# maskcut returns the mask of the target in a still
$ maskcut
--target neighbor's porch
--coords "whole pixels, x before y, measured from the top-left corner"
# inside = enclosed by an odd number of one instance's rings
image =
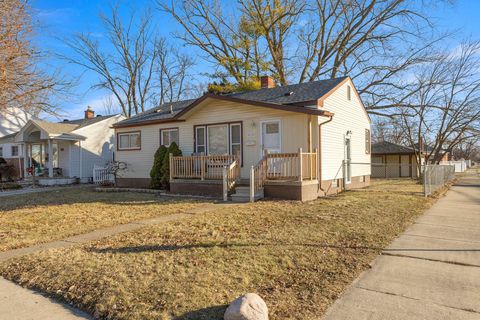
[[[25,156],[22,168],[25,174],[25,179],[34,181],[41,185],[59,185],[72,184],[76,182],[78,173],[78,169],[82,167],[82,148],[81,143],[83,139],[73,135],[60,135],[55,138],[43,138],[39,130],[34,130],[24,135],[21,144],[22,152]]]

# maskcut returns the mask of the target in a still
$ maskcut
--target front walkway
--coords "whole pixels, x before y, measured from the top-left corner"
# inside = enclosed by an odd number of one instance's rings
[[[64,304],[56,302],[43,296],[37,292],[23,288],[15,284],[0,277],[0,319],[19,320],[68,320],[91,319],[89,316]],[[207,204],[191,209],[187,212],[134,221],[126,224],[110,227],[52,242],[4,252],[0,252],[0,262],[10,259],[37,252],[44,250],[56,248],[64,248],[85,243],[91,241],[96,240],[126,232],[134,231],[149,225],[154,225],[187,218],[192,216],[192,215],[216,210],[221,206],[237,206],[242,204],[222,203],[217,204]]]
[[[420,319],[424,320],[451,319],[480,319],[480,170],[476,169],[460,180],[451,190],[420,218],[401,236],[392,243],[374,263],[371,269],[360,276],[343,295],[334,303],[325,316],[325,320],[381,320]]]

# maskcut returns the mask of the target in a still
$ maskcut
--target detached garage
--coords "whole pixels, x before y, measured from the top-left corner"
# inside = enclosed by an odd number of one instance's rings
[[[415,153],[412,148],[384,141],[372,144],[372,154],[371,158],[372,168],[371,178],[417,178],[419,174],[418,167],[415,160]],[[422,155],[421,164],[424,164],[424,158]]]

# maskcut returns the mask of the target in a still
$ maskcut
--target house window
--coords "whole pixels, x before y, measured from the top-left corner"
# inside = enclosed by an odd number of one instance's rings
[[[232,155],[236,155],[240,157],[241,153],[242,138],[241,135],[241,125],[239,124],[231,124],[230,127],[230,152]]]
[[[204,155],[206,152],[206,128],[204,127],[196,127],[195,130],[195,152],[199,154],[203,153]]]
[[[349,86],[347,86],[347,98],[350,102],[351,98],[351,87]]]
[[[218,155],[222,155],[229,154],[228,124],[223,125],[215,125],[207,127],[207,140],[208,154]]]
[[[141,149],[141,133],[138,131],[134,132],[119,133],[117,137],[118,145],[118,150],[137,150]]]
[[[0,147],[0,157],[3,157],[3,147]]]
[[[365,152],[366,154],[370,154],[371,152],[371,134],[369,129],[365,129]]]
[[[19,147],[17,146],[12,146],[11,149],[11,153],[12,157],[18,157],[19,155]]]
[[[241,159],[242,153],[242,127],[241,123],[227,123],[223,124],[205,125],[195,127],[195,153],[203,153],[211,155],[227,155],[225,154],[238,155]]]
[[[170,146],[171,143],[174,142],[178,145],[179,145],[179,132],[178,128],[170,128],[168,129],[161,129],[160,132],[160,140],[161,138],[160,144],[166,146],[166,147]]]

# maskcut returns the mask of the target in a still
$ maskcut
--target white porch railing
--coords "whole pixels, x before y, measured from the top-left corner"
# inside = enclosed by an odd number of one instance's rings
[[[93,180],[94,184],[102,185],[103,184],[111,184],[115,183],[115,179],[114,175],[110,173],[107,167],[103,167],[95,165],[94,164],[93,175]]]

